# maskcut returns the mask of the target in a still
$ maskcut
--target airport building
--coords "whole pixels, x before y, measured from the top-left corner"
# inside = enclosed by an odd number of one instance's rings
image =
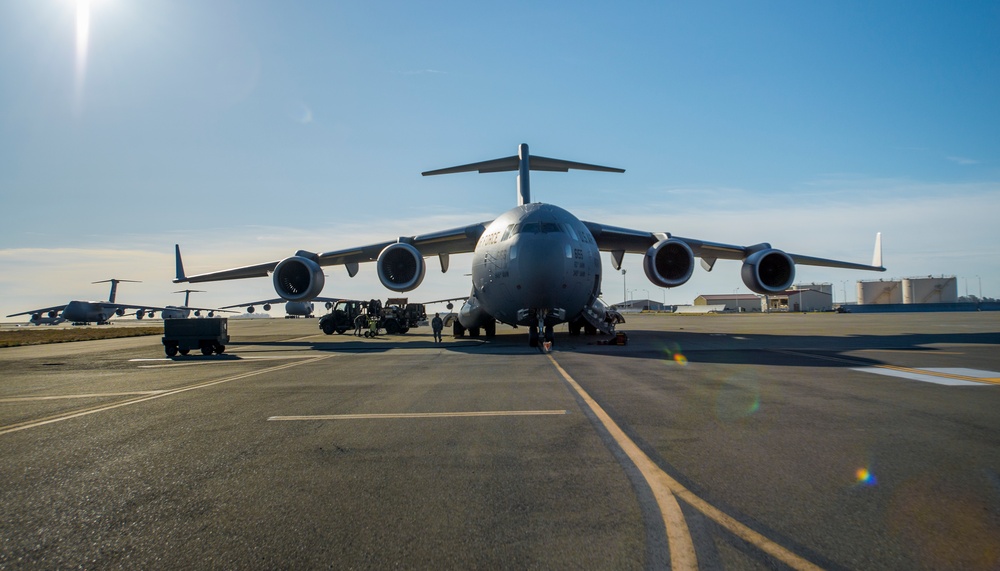
[[[715,311],[750,312],[758,312],[762,311],[762,304],[760,296],[753,294],[735,294],[701,295],[694,299],[694,306],[716,306]]]

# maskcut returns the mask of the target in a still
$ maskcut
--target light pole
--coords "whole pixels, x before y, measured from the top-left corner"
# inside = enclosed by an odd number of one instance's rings
[[[982,301],[982,292],[981,281],[981,277],[977,275],[979,294],[979,301]]]
[[[644,308],[649,311],[650,294],[648,289],[644,289],[642,290],[646,293],[645,304]]]

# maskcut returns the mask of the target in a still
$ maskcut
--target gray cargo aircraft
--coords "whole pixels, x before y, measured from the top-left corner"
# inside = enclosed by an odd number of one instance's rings
[[[108,301],[93,301],[73,300],[64,305],[52,306],[9,315],[6,317],[12,317],[22,315],[31,315],[30,322],[36,324],[69,321],[75,323],[89,323],[106,324],[113,315],[122,316],[129,310],[135,309],[137,317],[142,314],[155,311],[162,311],[164,308],[154,306],[121,304],[115,302],[118,284],[125,282],[139,283],[134,280],[110,279],[91,283],[111,283]]]
[[[322,253],[301,250],[286,259],[190,276],[184,274],[179,247],[176,247],[176,284],[270,276],[280,298],[289,301],[308,301],[317,297],[325,285],[323,266],[343,265],[352,278],[362,262],[374,262],[381,284],[395,292],[407,292],[419,286],[425,274],[425,257],[438,256],[443,273],[448,270],[450,254],[473,253],[471,294],[460,309],[455,327],[455,335],[494,335],[496,322],[529,327],[529,345],[537,346],[540,340],[552,342],[554,325],[567,321],[572,335],[582,331],[611,333],[614,320],[600,297],[602,273],[601,251],[609,252],[615,270],[620,269],[625,253],[643,254],[644,272],[652,284],[662,287],[677,287],[689,281],[698,257],[704,270],[711,271],[718,259],[742,260],[741,276],[746,287],[759,294],[772,294],[784,291],[794,282],[796,264],[883,272],[878,237],[873,264],[868,265],[787,253],[766,243],[747,246],[725,244],[675,236],[669,233],[629,229],[582,221],[569,212],[554,205],[530,202],[530,170],[564,172],[573,169],[623,173],[621,169],[530,155],[527,144],[521,144],[515,156],[424,172],[424,176],[477,171],[481,173],[517,171],[518,205],[491,221],[422,235],[406,236],[382,243]]]

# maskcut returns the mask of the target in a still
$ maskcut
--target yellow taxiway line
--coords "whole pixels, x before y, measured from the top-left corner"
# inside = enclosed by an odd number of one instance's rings
[[[551,354],[546,354],[548,358],[566,381],[578,394],[640,471],[648,483],[659,505],[667,533],[671,570],[698,569],[696,554],[689,530],[676,498],[680,499],[738,537],[751,544],[793,569],[817,571],[821,568],[734,519],[696,495],[666,473],[634,443],[603,409],[556,361]]]

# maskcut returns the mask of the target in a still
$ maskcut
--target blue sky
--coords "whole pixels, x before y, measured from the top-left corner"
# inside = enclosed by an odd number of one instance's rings
[[[599,2],[278,2],[258,0],[0,0],[0,265],[0,315],[82,298],[104,299],[107,288],[89,282],[115,277],[143,281],[122,286],[119,301],[152,304],[180,303],[173,278],[172,244],[181,243],[189,273],[277,259],[301,249],[324,251],[489,220],[516,204],[513,173],[420,177],[421,171],[510,155],[522,141],[541,155],[626,168],[626,173],[534,173],[533,199],[558,204],[584,219],[746,245],[765,241],[790,252],[868,262],[877,230],[883,232],[886,274],[799,267],[798,281],[835,283],[835,300],[853,300],[856,280],[934,275],[958,275],[960,292],[1000,297],[1000,12],[996,2],[640,2],[622,5]],[[748,292],[739,277],[739,264],[720,262],[710,275],[699,269],[687,285],[667,291],[648,283],[634,255],[624,283],[606,261],[605,299],[619,302],[625,289],[669,303],[690,303],[700,293]],[[268,279],[202,284],[194,304],[221,305],[273,296]],[[468,294],[468,259],[458,256],[444,275],[433,266],[412,299]],[[325,296],[388,297],[369,265],[351,280],[341,268],[330,268]]]

